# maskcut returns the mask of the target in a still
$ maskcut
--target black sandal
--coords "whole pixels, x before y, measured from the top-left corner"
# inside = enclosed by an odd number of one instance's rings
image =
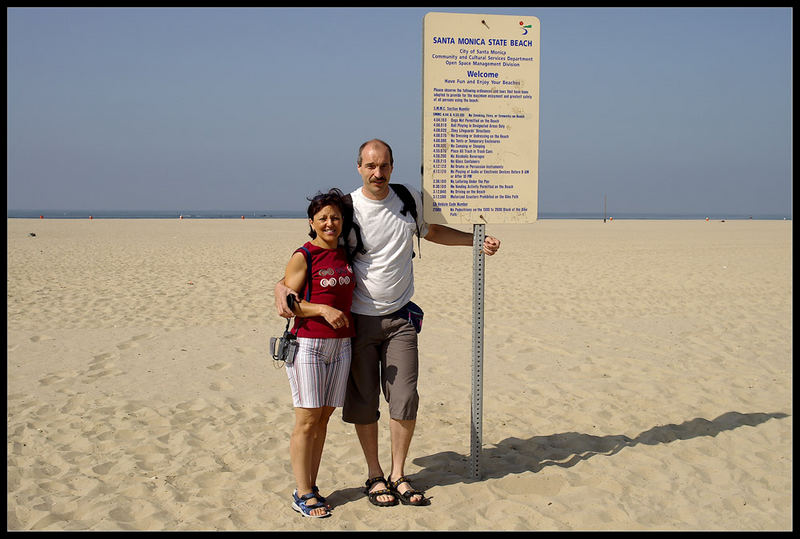
[[[424,496],[424,491],[419,491],[414,489],[407,477],[403,476],[394,481],[388,483],[390,492],[400,499],[401,503],[405,505],[422,506],[426,506],[430,504],[430,500]],[[397,487],[403,483],[408,483],[410,488],[402,494]],[[413,496],[420,496],[421,499],[416,501],[412,501]]]
[[[397,498],[392,491],[387,488],[379,489],[371,492],[370,488],[377,483],[383,482],[387,486],[387,482],[385,478],[381,476],[379,476],[368,479],[365,484],[364,492],[368,497],[371,504],[380,507],[387,507],[399,504]],[[394,499],[391,501],[379,501],[377,498],[384,495],[391,495]]]

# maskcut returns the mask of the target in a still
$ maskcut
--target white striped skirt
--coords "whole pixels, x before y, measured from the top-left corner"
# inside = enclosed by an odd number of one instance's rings
[[[297,408],[319,408],[324,406],[337,407],[343,406],[351,360],[351,338],[297,338],[298,350],[292,365],[285,365],[292,393],[293,406]]]

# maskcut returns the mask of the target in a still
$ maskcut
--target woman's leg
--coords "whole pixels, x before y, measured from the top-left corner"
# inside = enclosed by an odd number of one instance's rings
[[[320,420],[324,414],[324,408],[295,408],[295,425],[290,442],[290,458],[295,478],[298,496],[303,496],[312,493],[321,457],[321,451],[324,444],[324,435],[320,443],[318,437]],[[324,508],[317,508],[311,512],[315,515],[323,515],[328,511]],[[307,500],[308,505],[313,505],[319,501],[314,498]],[[328,413],[324,423],[327,424]]]
[[[313,487],[316,483],[326,437],[328,421],[336,407],[325,406],[320,408],[321,412],[317,420],[314,430],[313,446],[312,447],[310,473],[310,485]]]

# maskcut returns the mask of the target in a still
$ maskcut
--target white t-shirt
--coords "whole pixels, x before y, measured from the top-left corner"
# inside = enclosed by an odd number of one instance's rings
[[[360,226],[363,246],[367,253],[356,253],[353,264],[356,282],[351,309],[353,313],[375,316],[390,314],[402,308],[413,297],[414,285],[412,256],[414,245],[414,236],[417,230],[410,212],[404,216],[400,213],[403,206],[402,199],[390,188],[388,196],[382,200],[372,200],[363,195],[359,187],[351,193],[354,210],[354,221]],[[417,190],[407,186],[416,202],[420,237],[428,234],[428,225],[422,220],[422,203],[420,194]],[[355,243],[354,233],[350,235],[351,246]]]

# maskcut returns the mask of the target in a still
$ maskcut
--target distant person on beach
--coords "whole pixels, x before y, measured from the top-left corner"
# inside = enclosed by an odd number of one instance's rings
[[[351,338],[355,332],[350,311],[355,278],[343,247],[339,246],[339,237],[342,231],[343,200],[341,191],[332,188],[328,193],[315,195],[308,207],[309,235],[312,239],[293,253],[286,268],[284,280],[292,295],[286,307],[296,316],[293,331],[297,337],[298,348],[294,360],[285,362],[295,410],[295,423],[290,442],[290,457],[296,484],[292,507],[304,516],[319,518],[330,516],[330,506],[320,493],[316,483],[326,436],[328,421],[335,408],[343,405],[351,359]]]
[[[352,306],[355,334],[352,351],[352,361],[343,410],[343,421],[354,424],[368,469],[365,493],[371,503],[377,506],[390,506],[398,504],[425,505],[429,503],[423,491],[415,490],[404,473],[404,467],[415,428],[419,401],[417,389],[418,371],[418,330],[410,319],[409,311],[414,290],[413,263],[414,234],[441,245],[473,246],[473,235],[446,226],[426,223],[423,219],[421,196],[417,190],[407,187],[418,210],[416,219],[405,208],[403,198],[388,184],[394,168],[392,150],[386,142],[375,139],[363,143],[358,151],[357,168],[363,184],[350,194],[353,206],[353,220],[359,227],[363,248],[355,251],[352,264],[356,283]],[[392,464],[389,476],[385,478],[378,454],[378,423],[381,390],[389,405]],[[285,297],[294,290],[288,280],[275,286],[276,309],[282,317],[291,317],[293,312],[287,308]],[[484,254],[492,255],[499,249],[500,240],[487,235],[483,245]],[[350,250],[359,245],[357,231],[352,231],[345,239]]]

